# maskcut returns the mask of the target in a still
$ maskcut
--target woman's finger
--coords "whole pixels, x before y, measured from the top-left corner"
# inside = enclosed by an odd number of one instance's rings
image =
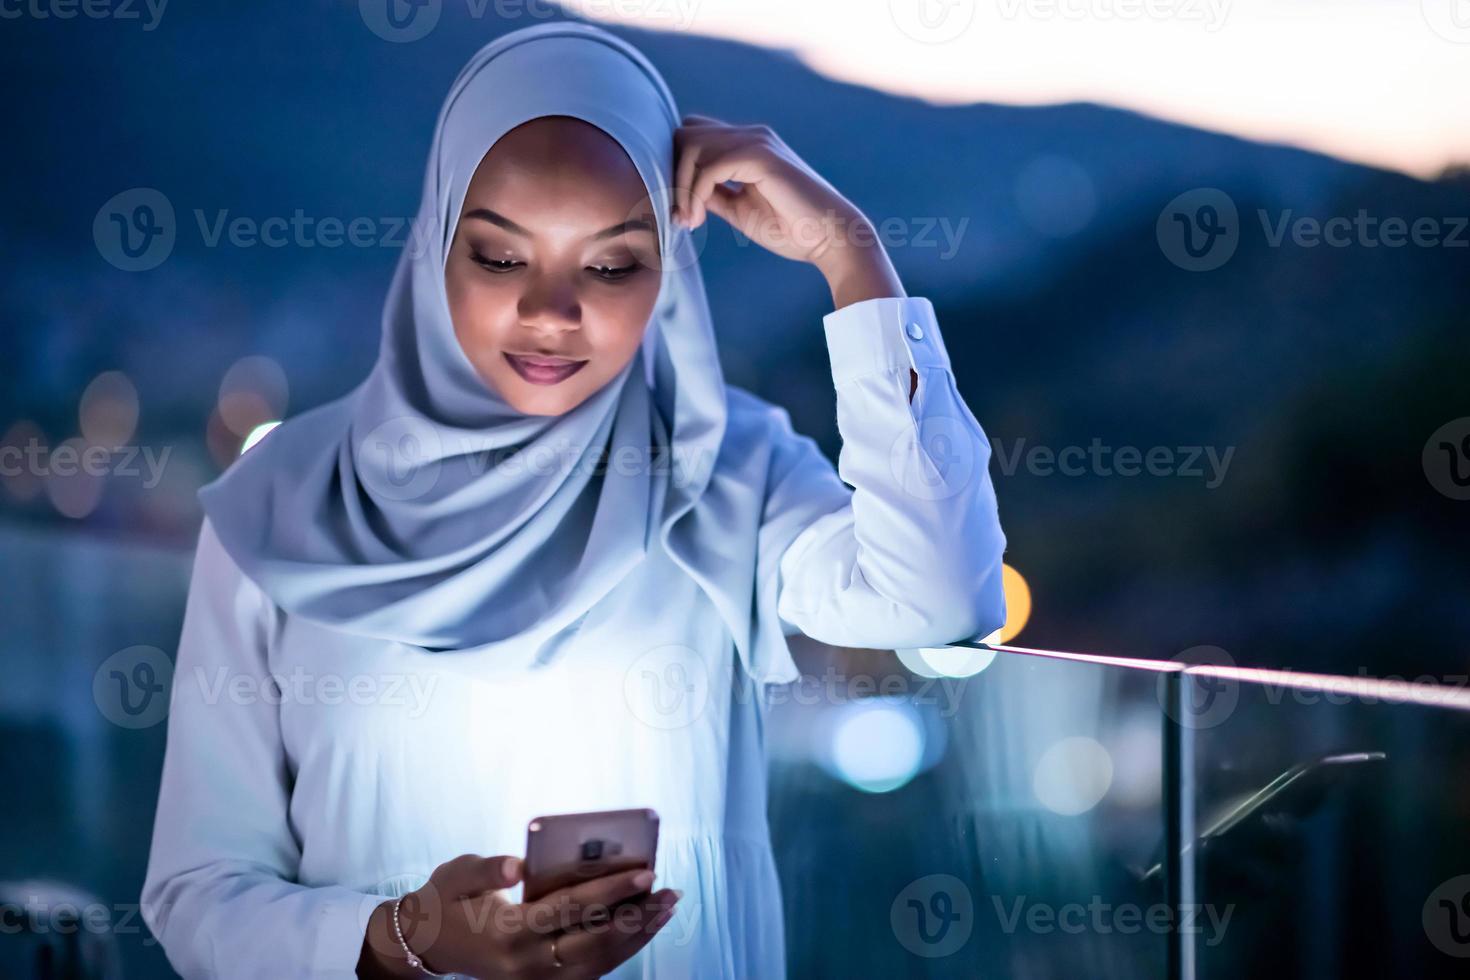
[[[637,953],[669,922],[680,894],[672,889],[664,889],[642,902],[629,903],[614,910],[612,918],[605,923],[569,929],[557,938],[557,956],[565,964],[597,973],[608,972]]]
[[[699,207],[691,199],[690,190],[695,181],[697,172],[704,159],[746,138],[740,129],[713,120],[710,124],[680,128],[675,134],[676,165],[674,179],[675,197],[682,215],[688,223]],[[690,222],[690,227],[696,227],[698,222]]]
[[[706,154],[696,172],[695,178],[690,190],[693,222],[695,226],[706,220],[710,200],[716,192],[716,188],[731,180],[746,184],[757,184],[765,173],[759,153],[747,144],[741,144],[715,155]]]
[[[681,121],[681,125],[698,126],[703,126],[716,125],[727,126],[731,124],[711,116],[699,114],[686,114]]]
[[[525,920],[534,932],[541,933],[587,922],[608,914],[612,905],[647,892],[653,883],[654,873],[646,869],[633,869],[564,888],[523,906]]]
[[[511,887],[520,880],[521,861],[517,858],[504,855],[489,857],[465,853],[440,865],[431,875],[430,883],[446,900]]]

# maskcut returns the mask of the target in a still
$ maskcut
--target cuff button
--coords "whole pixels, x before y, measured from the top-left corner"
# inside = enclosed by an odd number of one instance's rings
[[[907,332],[909,336],[915,340],[921,340],[924,335],[922,327],[916,322],[910,322],[907,327]]]

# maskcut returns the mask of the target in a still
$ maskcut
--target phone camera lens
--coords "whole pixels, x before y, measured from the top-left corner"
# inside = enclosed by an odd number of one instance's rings
[[[582,859],[585,861],[596,861],[602,859],[604,848],[604,841],[595,839],[584,842],[582,846]]]

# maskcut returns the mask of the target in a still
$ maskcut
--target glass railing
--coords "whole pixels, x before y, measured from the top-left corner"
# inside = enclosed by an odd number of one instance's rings
[[[783,887],[789,972],[792,977],[1220,978],[1463,977],[1470,960],[1470,705],[1462,677],[1410,683],[1238,669],[1191,660],[1155,661],[969,643],[928,651],[838,649],[796,638],[803,681],[769,689],[770,823]],[[189,556],[8,530],[0,554],[10,588],[0,591],[7,636],[0,714],[7,798],[0,841],[6,929],[0,931],[0,976],[23,975],[13,964],[64,954],[88,965],[67,976],[171,977],[164,956],[137,916],[166,725],[116,707],[106,691],[108,658],[137,645],[171,651],[182,611]],[[55,882],[41,935],[31,935],[37,916],[14,907],[40,881]],[[89,904],[82,922],[56,915],[59,906]]]
[[[934,681],[849,651],[847,676],[834,670],[827,691],[890,687],[890,697],[827,696],[818,709],[826,722],[790,710],[775,731],[797,758],[777,759],[772,816],[788,901],[788,943],[794,975],[943,977],[1316,978],[1464,976],[1470,957],[1470,697],[1463,676],[1405,681],[1241,669],[1218,664],[1121,658],[971,643],[933,651],[901,651],[905,664],[947,676]],[[807,774],[814,768],[844,784],[836,790]],[[924,751],[899,752],[917,733]],[[938,700],[925,696],[927,683],[943,685]]]
[[[1470,696],[1463,676],[1407,681],[1313,675],[1201,666],[1176,677],[1171,765],[1179,774],[1171,821],[1182,844],[1172,875],[1176,900],[1230,921],[1218,934],[1182,933],[1174,949],[1175,976],[1204,979],[1269,976],[1301,979],[1470,976]]]

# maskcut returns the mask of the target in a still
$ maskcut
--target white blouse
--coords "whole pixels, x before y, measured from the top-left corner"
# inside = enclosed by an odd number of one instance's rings
[[[766,819],[765,688],[740,669],[729,630],[709,598],[659,547],[602,601],[646,608],[648,630],[637,638],[607,634],[595,610],[564,638],[555,658],[534,671],[361,639],[285,614],[231,561],[207,519],[200,533],[176,661],[163,774],[142,903],[143,918],[184,977],[353,978],[369,915],[383,899],[417,888],[439,864],[461,854],[522,854],[528,820],[540,814],[651,806],[661,815],[655,886],[683,889],[675,917],[652,942],[611,976],[622,978],[784,978],[783,912]],[[880,649],[927,646],[987,635],[1005,621],[1001,566],[1004,543],[988,471],[990,444],[960,396],[929,299],[898,296],[857,302],[824,317],[842,445],[836,472],[852,489],[850,503],[808,525],[774,565],[783,629],[832,644]],[[788,472],[768,508],[831,476],[832,467],[810,438],[793,431],[787,412],[732,386],[730,398],[775,418],[776,467]],[[910,403],[910,368],[920,380]]]

